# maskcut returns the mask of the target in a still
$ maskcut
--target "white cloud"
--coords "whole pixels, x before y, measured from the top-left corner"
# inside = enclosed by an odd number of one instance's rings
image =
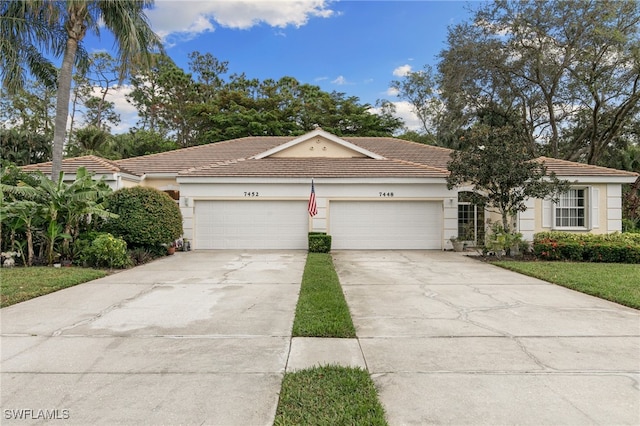
[[[411,65],[405,64],[393,70],[393,75],[399,77],[403,77],[407,75],[408,73],[412,71],[412,69]]]
[[[201,33],[215,30],[214,24],[225,27],[237,29],[247,29],[263,23],[276,28],[284,28],[289,26],[300,27],[306,24],[311,17],[329,18],[337,13],[329,8],[330,0],[285,0],[207,1],[193,1],[161,0],[155,2],[155,7],[147,12],[152,28],[169,44],[172,40],[191,39]]]
[[[393,87],[389,87],[386,92],[386,95],[389,96],[398,96],[399,92],[399,90],[398,89]]]
[[[419,120],[413,111],[413,107],[409,102],[403,101],[392,102],[392,104],[395,105],[396,111],[395,116],[402,119],[405,124],[405,128],[409,130],[419,131],[423,128]],[[369,110],[373,113],[379,113],[381,109],[377,108],[372,108]]]
[[[344,76],[341,75],[332,81],[330,82],[337,85],[344,85],[349,84],[347,80]]]
[[[132,104],[127,101],[125,96],[133,90],[133,87],[128,85],[123,85],[123,86],[111,88],[107,94],[106,100],[114,103],[114,108],[116,113],[120,114],[121,120],[119,125],[112,127],[111,132],[113,134],[126,133],[130,128],[135,126],[139,118],[137,109]],[[99,92],[95,93],[98,89],[94,87],[94,95],[99,96]]]

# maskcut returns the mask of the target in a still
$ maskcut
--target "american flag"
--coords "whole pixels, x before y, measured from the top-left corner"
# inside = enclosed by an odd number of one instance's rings
[[[312,178],[311,191],[310,196],[308,204],[308,211],[311,217],[314,217],[317,213],[317,209],[315,192],[313,180]]]

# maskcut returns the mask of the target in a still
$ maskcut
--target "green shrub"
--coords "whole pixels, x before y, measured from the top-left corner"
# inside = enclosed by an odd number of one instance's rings
[[[316,253],[329,253],[331,249],[332,236],[325,234],[327,233],[310,232],[308,237],[309,245],[309,252]]]
[[[565,232],[545,232],[534,235],[534,251],[536,256],[544,260],[561,260],[618,263],[640,263],[640,234],[623,233],[603,234],[577,234]]]
[[[129,256],[134,266],[142,265],[151,261],[156,257],[151,251],[145,248],[141,247],[137,247],[129,251]]]
[[[498,223],[494,223],[491,227],[491,232],[486,236],[485,245],[488,250],[495,252],[497,257],[500,258],[503,253],[510,253],[512,248],[519,248],[525,245],[521,233],[514,233],[504,229],[502,225]]]
[[[181,212],[174,200],[167,194],[155,189],[146,187],[123,188],[110,195],[108,202],[108,210],[119,215],[118,219],[110,219],[104,226],[104,230],[122,238],[130,245],[134,247],[155,247],[170,243],[179,238],[183,234]]]
[[[87,255],[88,261],[92,266],[114,268],[124,268],[131,265],[131,261],[128,254],[126,242],[121,238],[115,237],[107,232],[96,237],[91,244],[87,251]]]

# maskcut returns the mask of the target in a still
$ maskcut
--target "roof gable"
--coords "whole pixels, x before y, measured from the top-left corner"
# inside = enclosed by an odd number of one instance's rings
[[[321,129],[317,129],[304,135],[256,155],[252,158],[257,160],[269,157],[274,158],[369,158],[379,160],[384,159],[384,157],[336,136]]]

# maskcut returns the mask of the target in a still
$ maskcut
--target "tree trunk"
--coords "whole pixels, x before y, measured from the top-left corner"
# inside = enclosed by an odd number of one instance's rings
[[[76,39],[70,37],[67,41],[62,64],[58,77],[58,89],[56,103],[56,113],[52,155],[52,170],[51,179],[56,182],[62,169],[62,163],[64,144],[66,137],[66,129],[68,117],[71,85],[73,70],[78,43]]]
[[[27,247],[27,264],[28,266],[32,266],[33,262],[34,252],[33,245],[33,241],[31,229],[29,226],[26,231]]]

